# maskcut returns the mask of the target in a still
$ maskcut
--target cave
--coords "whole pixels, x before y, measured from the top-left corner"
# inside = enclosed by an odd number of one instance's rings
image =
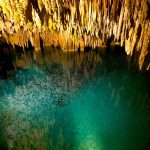
[[[149,141],[150,137],[150,0],[0,0],[0,150],[146,150],[150,149],[150,145]]]

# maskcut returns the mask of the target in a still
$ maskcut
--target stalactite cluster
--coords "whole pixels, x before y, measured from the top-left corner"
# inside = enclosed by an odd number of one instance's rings
[[[40,38],[44,39],[43,40],[44,46],[56,45],[60,45],[63,50],[77,50],[80,45],[81,50],[83,50],[85,46],[92,46],[90,47],[102,46],[106,44],[108,39],[116,42],[120,42],[121,46],[125,46],[126,53],[134,57],[138,57],[138,63],[140,69],[150,69],[150,11],[150,0],[0,0],[0,28],[1,36],[5,38],[7,42],[13,45],[17,44],[23,47],[28,47],[28,41],[30,41],[36,50],[40,49]]]

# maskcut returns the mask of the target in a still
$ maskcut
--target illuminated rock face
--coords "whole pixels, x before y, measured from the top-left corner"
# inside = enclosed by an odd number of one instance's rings
[[[0,0],[0,24],[1,36],[5,38],[7,42],[12,44],[14,46],[15,44],[19,45],[23,47],[28,47],[28,42],[29,40],[36,50],[40,50],[40,39],[43,39],[44,46],[59,45],[61,46],[63,50],[77,50],[79,46],[82,51],[86,45],[91,47],[102,46],[106,44],[108,39],[116,42],[120,42],[121,46],[125,46],[126,53],[133,56],[137,53],[136,55],[140,70],[141,69],[150,70],[150,4],[150,0],[18,0]]]

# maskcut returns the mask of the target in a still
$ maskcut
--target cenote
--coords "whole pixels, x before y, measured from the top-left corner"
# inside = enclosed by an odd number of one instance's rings
[[[1,78],[0,83],[0,150],[5,150],[9,149],[16,150],[148,150],[150,146],[149,142],[150,138],[150,79],[147,73],[143,73],[130,66],[130,60],[126,55],[117,53],[105,54],[102,49],[96,51],[82,52],[63,52],[56,48],[50,50],[39,52],[30,51],[22,52],[11,52],[6,50],[0,58],[0,74]]]

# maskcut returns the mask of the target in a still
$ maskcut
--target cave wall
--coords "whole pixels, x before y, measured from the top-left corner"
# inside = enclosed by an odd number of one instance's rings
[[[97,47],[96,46],[100,47],[106,45],[108,38],[115,42],[120,42],[120,46],[125,46],[125,50],[128,55],[135,57],[139,65],[139,69],[150,70],[150,0],[0,0],[0,33],[1,39],[6,39],[6,42],[12,45],[18,45],[24,47],[22,48],[28,47],[28,42],[29,40],[36,50],[40,50],[40,39],[43,39],[44,46],[49,46],[53,45],[55,46],[60,45],[63,50],[77,50],[79,46],[82,51],[85,46]]]

